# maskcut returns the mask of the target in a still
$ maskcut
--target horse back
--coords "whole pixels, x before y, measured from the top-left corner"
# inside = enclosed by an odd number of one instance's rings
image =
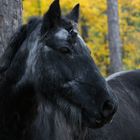
[[[115,117],[114,116],[114,121],[110,127],[114,132],[114,135],[117,134],[116,137],[117,139],[117,136],[119,140],[125,140],[123,139],[132,140],[139,140],[140,138],[140,97],[140,70],[135,70],[133,71],[123,72],[115,74],[110,77],[107,78],[107,80],[114,93],[115,93],[118,99],[119,103],[119,108],[117,113]]]
[[[136,106],[136,105],[140,106],[140,70],[133,70],[135,71],[120,72],[112,75],[107,78],[107,82],[108,82],[113,91],[116,95],[119,100],[121,99],[122,100],[126,100],[124,101],[129,103],[128,104],[132,106]]]
[[[117,113],[116,114],[113,119],[112,123],[108,124],[102,128],[95,130],[89,130],[89,134],[87,140],[92,140],[93,138],[96,140],[140,140],[140,70],[134,70],[136,71],[121,72],[114,74],[110,76],[106,79],[113,92],[114,92],[118,99],[119,104]]]

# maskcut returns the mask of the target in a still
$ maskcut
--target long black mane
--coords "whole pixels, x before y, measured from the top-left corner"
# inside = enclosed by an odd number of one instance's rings
[[[27,23],[27,24],[22,25],[13,35],[10,40],[5,52],[0,59],[0,91],[4,91],[0,94],[0,105],[1,114],[0,112],[1,118],[1,122],[2,129],[0,126],[0,139],[4,140],[8,140],[10,137],[14,140],[18,138],[18,139],[23,140],[21,139],[31,140],[29,139],[31,138],[27,136],[32,132],[27,132],[30,128],[29,124],[33,122],[33,118],[36,114],[36,109],[38,105],[38,110],[39,114],[37,118],[37,122],[34,123],[32,127],[36,127],[32,129],[36,129],[37,126],[41,129],[39,130],[32,130],[36,132],[34,132],[33,137],[38,140],[38,135],[42,135],[41,137],[44,139],[50,138],[51,140],[56,139],[57,135],[64,140],[66,139],[69,140],[83,140],[85,136],[86,128],[82,129],[80,127],[80,123],[75,125],[75,118],[80,116],[78,111],[77,113],[75,109],[75,108],[63,99],[58,99],[57,102],[61,107],[62,105],[65,112],[65,116],[60,113],[62,110],[56,110],[55,106],[53,107],[52,108],[51,103],[49,103],[46,108],[46,102],[45,104],[42,98],[42,104],[38,104],[35,97],[34,92],[35,92],[30,83],[20,86],[16,90],[12,87],[15,82],[13,78],[13,74],[17,74],[13,71],[9,71],[9,67],[11,67],[11,64],[14,59],[20,48],[24,42],[42,21],[43,20],[38,17],[32,17]],[[67,112],[72,112],[75,117],[70,119],[72,120],[68,120],[69,116],[68,116]],[[48,137],[47,138],[43,138],[43,129],[47,130],[49,134],[44,134]],[[46,124],[45,125],[38,119],[42,119]],[[10,92],[13,90],[15,90],[13,96]],[[23,118],[19,118],[19,113],[22,117]],[[56,129],[56,132],[54,133],[54,129]],[[22,120],[22,124],[19,124],[21,121]],[[29,116],[26,116],[27,112]],[[56,124],[56,127],[52,126]],[[9,132],[9,129],[11,129],[11,132]],[[10,121],[9,118],[9,113],[10,115]],[[11,79],[8,77],[12,77]],[[7,111],[8,109],[8,113],[7,115]],[[3,113],[5,114],[3,117]],[[8,120],[8,122],[4,121]],[[18,74],[18,69],[17,72]],[[12,76],[9,75],[11,74]],[[27,98],[28,95],[28,100]],[[2,107],[5,106],[4,108]],[[21,127],[20,129],[18,128]]]
[[[17,30],[12,36],[9,42],[4,54],[3,55],[0,59],[0,73],[2,73],[6,71],[10,65],[12,60],[22,44],[25,40],[33,31],[41,21],[42,20],[38,17],[33,17],[31,18],[30,18],[28,22],[17,29]]]

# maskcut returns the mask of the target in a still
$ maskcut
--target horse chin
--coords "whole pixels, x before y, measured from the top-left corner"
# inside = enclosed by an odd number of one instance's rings
[[[104,118],[100,119],[100,120],[95,117],[96,118],[91,117],[93,118],[89,117],[88,117],[83,114],[82,117],[82,125],[83,127],[87,127],[93,129],[97,129],[103,127],[105,124],[113,122],[112,121],[112,117],[107,120],[103,119]]]
[[[83,124],[82,125],[83,127],[87,127],[93,129],[97,129],[102,127],[107,123],[103,122],[99,122],[95,120],[96,121],[83,120]]]

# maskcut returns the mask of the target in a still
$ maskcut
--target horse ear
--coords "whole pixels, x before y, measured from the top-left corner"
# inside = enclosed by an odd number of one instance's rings
[[[43,21],[42,25],[41,32],[44,33],[49,30],[49,29],[54,27],[60,23],[61,15],[61,10],[59,2],[59,0],[54,0],[54,1],[50,6],[48,11],[44,14]]]
[[[77,23],[78,23],[79,17],[79,13],[80,5],[78,4],[76,5],[75,5],[71,12],[66,16],[71,20],[72,20]]]

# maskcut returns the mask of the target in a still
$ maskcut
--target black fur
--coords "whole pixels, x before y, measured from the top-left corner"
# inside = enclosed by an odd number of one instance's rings
[[[79,6],[81,5],[77,4],[73,9],[67,16],[68,18],[77,23],[78,23],[79,15]],[[78,18],[77,19],[77,17],[78,17]]]
[[[78,12],[80,7],[76,5],[72,11],[76,12],[70,12],[70,16],[61,16],[59,1],[55,0],[50,7],[48,11],[44,16],[43,19],[35,18],[31,19],[27,24],[22,26],[14,35],[12,40],[1,59],[0,64],[1,68],[0,81],[0,140],[76,140],[80,140],[84,139],[87,128],[98,128],[109,122],[112,118],[117,109],[117,99],[113,94],[109,86],[101,75],[92,58],[86,45],[78,33],[76,26],[79,16]]]
[[[109,124],[100,129],[94,130],[89,129],[87,136],[86,135],[86,140],[132,140],[140,140],[140,75],[140,70],[135,70],[133,71],[124,72],[117,74],[115,74],[108,78],[107,81],[109,85],[118,98],[119,103],[119,107],[117,112],[111,124]]]

